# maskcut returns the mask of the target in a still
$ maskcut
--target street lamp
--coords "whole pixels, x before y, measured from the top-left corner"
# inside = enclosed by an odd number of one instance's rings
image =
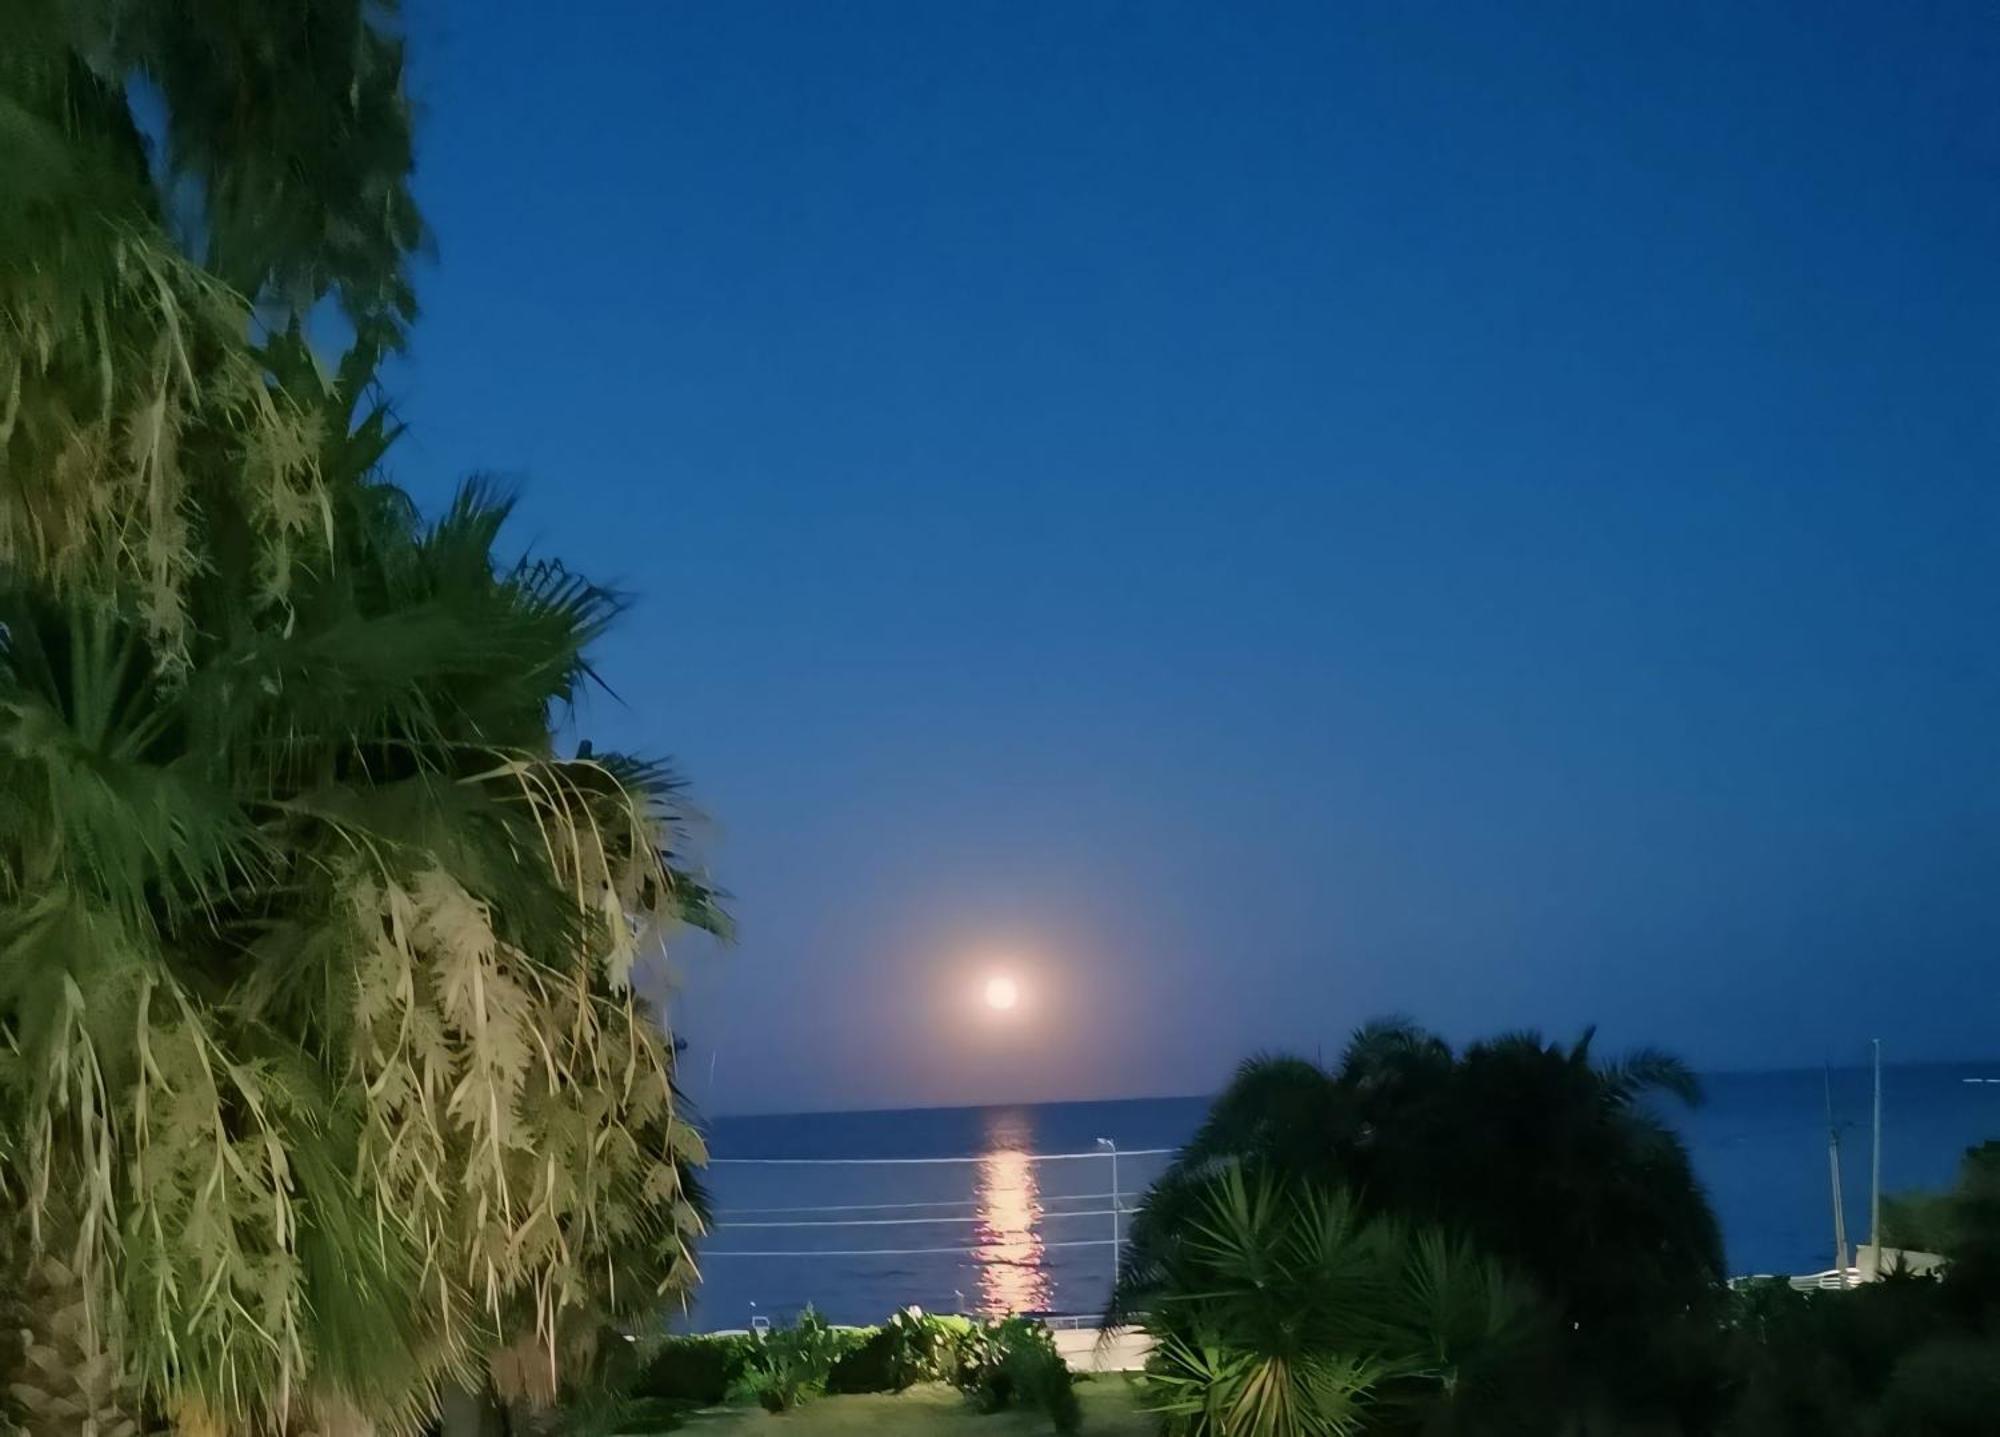
[[[1117,1270],[1120,1249],[1122,1245],[1120,1221],[1122,1201],[1119,1188],[1118,1167],[1118,1150],[1113,1139],[1099,1137],[1096,1141],[1096,1145],[1108,1151],[1111,1165],[1111,1188],[1114,1274]]]

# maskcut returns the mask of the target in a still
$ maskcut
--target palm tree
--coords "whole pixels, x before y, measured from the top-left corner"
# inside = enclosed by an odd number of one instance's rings
[[[261,561],[257,602],[276,603],[296,561],[331,518],[317,473],[309,393],[270,387],[255,333],[282,330],[332,300],[369,353],[397,344],[416,309],[407,264],[426,236],[408,189],[413,151],[400,48],[387,0],[307,0],[275,7],[248,0],[15,0],[0,57],[0,365],[0,559],[70,593],[130,592],[154,640],[176,661],[188,616],[184,584],[202,561],[203,491],[221,483],[240,494]]]
[[[21,1059],[7,1098],[24,1143],[17,1177],[45,1242],[120,1321],[109,1328],[147,1392],[250,1423],[297,1391],[394,1412],[514,1334],[534,1334],[551,1355],[579,1322],[595,1331],[603,1298],[629,1311],[692,1279],[686,1245],[698,1225],[677,1176],[700,1142],[674,1112],[668,1050],[629,992],[629,966],[667,923],[711,919],[711,896],[671,860],[674,784],[662,768],[612,756],[564,760],[549,750],[547,710],[583,680],[583,645],[612,612],[607,596],[546,562],[495,569],[490,550],[506,507],[472,489],[434,526],[418,526],[393,490],[354,489],[334,565],[299,578],[288,629],[241,621],[226,563],[195,584],[196,636],[179,679],[165,683],[139,617],[114,605],[56,602],[24,585],[0,593],[0,797],[16,814],[0,865],[0,1020]]]
[[[1590,1031],[1569,1046],[1549,1043],[1528,1032],[1472,1045],[1461,1057],[1445,1100],[1413,1106],[1409,1138],[1386,1150],[1380,1177],[1402,1203],[1420,1203],[1426,1191],[1485,1248],[1535,1274],[1572,1320],[1611,1338],[1656,1315],[1702,1306],[1713,1298],[1724,1275],[1720,1230],[1682,1140],[1653,1104],[1661,1099],[1692,1107],[1702,1100],[1698,1081],[1682,1060],[1645,1048],[1608,1063],[1593,1062]],[[1481,1173],[1481,1181],[1442,1194],[1434,1185],[1445,1172]]]
[[[1454,1053],[1442,1040],[1398,1019],[1362,1028],[1332,1073],[1297,1058],[1252,1059],[1216,1101],[1202,1129],[1152,1191],[1134,1222],[1132,1249],[1110,1316],[1115,1320],[1138,1309],[1140,1277],[1197,1209],[1205,1183],[1233,1162],[1263,1167],[1296,1181],[1349,1187],[1370,1211],[1456,1233],[1530,1282],[1562,1318],[1575,1372],[1601,1374],[1628,1396],[1645,1386],[1642,1356],[1663,1329],[1712,1306],[1720,1289],[1723,1263],[1719,1229],[1682,1141],[1656,1108],[1659,1102],[1697,1103],[1700,1086],[1683,1062],[1650,1049],[1604,1064],[1593,1059],[1591,1032],[1569,1045],[1549,1044],[1533,1034],[1510,1034]]]
[[[117,1431],[138,1418],[192,1432],[405,1429],[435,1410],[437,1391],[535,1367],[547,1389],[603,1326],[685,1290],[701,1215],[686,1178],[704,1155],[674,1096],[671,1047],[632,992],[631,972],[674,924],[722,925],[714,893],[683,863],[685,803],[671,771],[642,758],[557,751],[551,725],[590,680],[588,646],[618,612],[615,598],[554,562],[497,557],[507,501],[477,484],[429,524],[380,472],[397,428],[369,380],[413,313],[406,263],[419,243],[399,45],[378,0],[23,0],[0,55],[0,609],[0,1196],[0,1282],[30,1339],[6,1387],[32,1432]],[[305,318],[325,300],[340,305],[358,341],[329,377],[306,345]],[[133,113],[135,79],[164,102],[157,157]]]
[[[1201,1182],[1184,1224],[1125,1273],[1125,1300],[1139,1310],[1157,1348],[1148,1379],[1154,1406],[1183,1437],[1341,1437],[1366,1430],[1453,1431],[1468,1398],[1511,1415],[1519,1408],[1506,1378],[1530,1362],[1544,1324],[1525,1288],[1463,1242],[1389,1218],[1368,1218],[1348,1192],[1278,1177],[1266,1168],[1226,1163]]]

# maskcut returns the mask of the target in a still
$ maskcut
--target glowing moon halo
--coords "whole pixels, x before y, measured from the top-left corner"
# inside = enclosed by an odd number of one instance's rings
[[[994,1011],[1003,1012],[1015,1008],[1020,1000],[1019,988],[1014,979],[1005,975],[996,975],[987,979],[982,990],[982,998],[985,1005]]]

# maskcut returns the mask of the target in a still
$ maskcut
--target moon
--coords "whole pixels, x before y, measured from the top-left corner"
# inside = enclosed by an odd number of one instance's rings
[[[1007,1011],[1016,1007],[1020,996],[1018,986],[1014,979],[1005,975],[995,975],[986,980],[982,993],[983,1001],[988,1008],[997,1011]]]

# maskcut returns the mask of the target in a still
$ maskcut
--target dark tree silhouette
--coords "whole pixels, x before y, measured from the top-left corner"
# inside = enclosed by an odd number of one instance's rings
[[[1700,1085],[1685,1062],[1649,1048],[1606,1062],[1593,1057],[1591,1031],[1567,1046],[1520,1032],[1473,1044],[1461,1052],[1407,1021],[1388,1019],[1359,1030],[1332,1071],[1296,1057],[1262,1056],[1246,1062],[1213,1106],[1201,1129],[1156,1186],[1133,1226],[1133,1245],[1111,1316],[1121,1318],[1140,1300],[1138,1280],[1169,1235],[1185,1227],[1209,1179],[1222,1168],[1243,1166],[1356,1192],[1368,1212],[1436,1225],[1463,1236],[1533,1285],[1559,1316],[1571,1372],[1625,1405],[1647,1403],[1676,1380],[1662,1351],[1691,1331],[1687,1319],[1711,1311],[1722,1290],[1723,1254],[1719,1228],[1681,1139],[1662,1114],[1661,1103],[1700,1103]]]

